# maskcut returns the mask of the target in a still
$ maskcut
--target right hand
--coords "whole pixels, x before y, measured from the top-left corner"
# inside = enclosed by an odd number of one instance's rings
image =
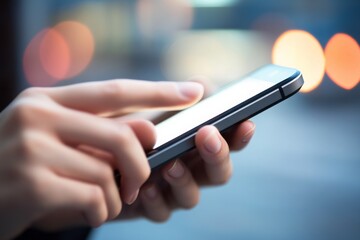
[[[123,202],[130,204],[136,200],[140,188],[150,175],[150,170],[144,149],[151,149],[155,141],[154,127],[149,121],[137,120],[120,123],[111,117],[146,109],[179,109],[194,103],[201,98],[203,90],[200,84],[193,83],[151,82],[123,80],[87,83],[55,88],[30,88],[19,95],[0,115],[0,223],[0,236],[10,238],[15,236],[37,221],[57,212],[78,212],[86,224],[97,226],[119,215]],[[84,151],[88,147],[109,154],[109,158],[97,157]],[[120,193],[114,179],[113,173],[116,168],[121,173]],[[56,219],[53,219],[48,228],[56,227]],[[45,221],[41,227],[47,228]]]

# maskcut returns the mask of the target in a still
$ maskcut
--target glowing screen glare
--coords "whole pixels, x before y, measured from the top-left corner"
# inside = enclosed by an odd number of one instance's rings
[[[234,107],[238,104],[258,94],[275,84],[274,82],[261,80],[260,79],[248,77],[238,82],[232,86],[223,90],[216,94],[177,114],[173,117],[166,120],[157,125],[156,124],[157,140],[155,147],[156,148],[177,137],[204,123],[208,120],[213,118],[227,110],[228,110]]]

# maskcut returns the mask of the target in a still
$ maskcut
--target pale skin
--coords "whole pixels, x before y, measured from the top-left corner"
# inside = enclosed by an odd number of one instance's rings
[[[5,239],[15,237],[30,226],[49,231],[82,225],[97,227],[109,220],[145,217],[154,221],[164,221],[168,219],[172,211],[179,208],[191,208],[198,204],[201,186],[224,184],[230,179],[232,169],[229,151],[242,149],[251,140],[255,127],[252,122],[247,121],[237,126],[224,137],[213,126],[206,126],[200,129],[196,136],[196,150],[168,163],[150,176],[151,171],[145,153],[155,144],[156,136],[153,123],[145,119],[128,117],[134,112],[149,110],[178,110],[191,105],[198,101],[203,96],[203,88],[199,83],[152,82],[129,80],[113,80],[100,82],[87,83],[55,88],[31,88],[21,93],[0,115],[0,236]],[[114,170],[118,170],[122,176],[120,184],[115,182]]]

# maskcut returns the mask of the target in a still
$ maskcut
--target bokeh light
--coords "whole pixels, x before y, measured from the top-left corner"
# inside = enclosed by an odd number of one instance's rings
[[[42,66],[47,73],[56,80],[60,80],[65,79],[70,65],[70,54],[68,45],[63,36],[59,33],[53,29],[48,29],[41,40],[40,49],[40,58]]]
[[[25,76],[29,84],[33,86],[51,86],[56,84],[57,82],[74,77],[81,73],[89,64],[93,57],[95,46],[94,40],[91,32],[86,26],[78,22],[72,21],[58,23],[55,27],[41,31],[30,41],[24,53],[23,64]]]
[[[179,81],[188,79],[198,75],[205,76],[215,84],[222,84],[240,77],[249,71],[267,63],[269,60],[263,52],[271,52],[271,48],[261,34],[248,31],[220,30],[206,30],[202,31],[193,31],[183,32],[176,37],[174,42],[170,46],[164,54],[162,68],[167,79],[175,80]]]
[[[289,30],[282,34],[275,42],[272,55],[274,64],[297,68],[303,73],[305,83],[301,90],[303,92],[310,92],[320,85],[324,76],[325,70],[325,58],[323,50],[320,44],[316,38],[308,32],[300,30]]]
[[[96,45],[95,53],[97,59],[108,58],[112,58],[111,63],[117,61],[121,58],[128,58],[133,49],[134,25],[133,21],[134,9],[128,1],[85,1],[80,4],[75,4],[73,8],[65,9],[59,12],[57,19],[64,21],[72,20],[82,24],[90,29]]]
[[[23,60],[23,65],[25,77],[30,85],[35,86],[50,86],[55,84],[59,80],[52,76],[46,71],[44,67],[43,62],[46,58],[44,55],[41,59],[40,52],[41,46],[43,42],[43,39],[47,39],[43,47],[43,53],[48,45],[52,38],[51,36],[57,36],[51,29],[44,29],[34,36],[30,42],[25,50]],[[45,36],[50,32],[53,32],[46,38]]]
[[[193,19],[193,9],[190,4],[188,0],[171,0],[173,1],[163,0],[152,1],[144,0],[138,0],[136,8],[136,15],[139,29],[143,36],[150,39],[154,39],[160,37],[172,36],[176,31],[181,30],[189,29],[191,27]]]
[[[92,59],[94,53],[95,45],[93,36],[91,32],[88,27],[83,24],[79,22],[73,21],[65,21],[56,25],[53,29],[63,36],[66,42],[69,49],[70,57],[70,62],[68,70],[66,74],[63,79],[68,79],[76,76],[82,72],[88,65]]]
[[[342,33],[338,33],[331,38],[327,44],[325,49],[326,63],[326,72],[332,81],[342,88],[349,90],[355,87],[359,81],[360,77],[360,48],[356,40],[350,36],[346,34]]]

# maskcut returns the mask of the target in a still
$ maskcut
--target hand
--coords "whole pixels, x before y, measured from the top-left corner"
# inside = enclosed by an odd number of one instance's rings
[[[206,126],[199,130],[196,136],[196,149],[177,159],[167,164],[159,171],[152,173],[150,180],[141,188],[140,197],[133,205],[124,207],[119,219],[126,219],[140,217],[144,217],[157,222],[162,222],[168,219],[173,211],[180,208],[187,209],[194,207],[198,203],[200,194],[200,187],[213,186],[224,184],[230,179],[232,172],[232,164],[230,158],[230,151],[238,151],[244,148],[250,142],[255,130],[255,124],[250,121],[246,121],[233,127],[221,135],[215,127],[211,126]],[[200,76],[190,80],[201,83],[204,87],[205,91],[204,95],[207,96],[216,89],[216,86],[210,85],[208,79]],[[163,113],[161,114],[152,114],[145,116],[149,119],[158,122],[170,117],[173,113]]]
[[[119,215],[123,202],[130,204],[136,200],[140,188],[150,175],[150,169],[143,149],[152,147],[155,141],[154,128],[150,122],[143,120],[120,122],[110,117],[146,109],[179,109],[194,103],[201,98],[203,89],[199,84],[189,83],[178,84],[167,82],[147,82],[141,81],[116,80],[103,82],[88,83],[56,88],[32,88],[21,93],[0,115],[0,223],[0,237],[11,238],[36,222],[38,226],[44,229],[50,229],[62,226],[61,218],[49,218],[53,215],[74,214],[82,223],[96,226]],[[113,177],[114,168],[121,172],[120,193]],[[100,154],[89,153],[88,148]]]
[[[182,157],[169,163],[158,172],[152,174],[151,178],[142,188],[140,192],[140,197],[133,205],[125,207],[120,215],[122,219],[144,216],[151,220],[161,222],[167,220],[173,210],[180,208],[188,209],[193,207],[198,203],[199,199],[200,187],[207,186],[213,186],[226,183],[230,178],[232,171],[232,166],[229,155],[229,150],[239,150],[245,147],[251,139],[255,129],[255,125],[250,121],[247,121],[231,129],[224,134],[225,139],[221,136],[216,128],[212,126],[206,126],[199,130],[196,136],[196,149]]]

